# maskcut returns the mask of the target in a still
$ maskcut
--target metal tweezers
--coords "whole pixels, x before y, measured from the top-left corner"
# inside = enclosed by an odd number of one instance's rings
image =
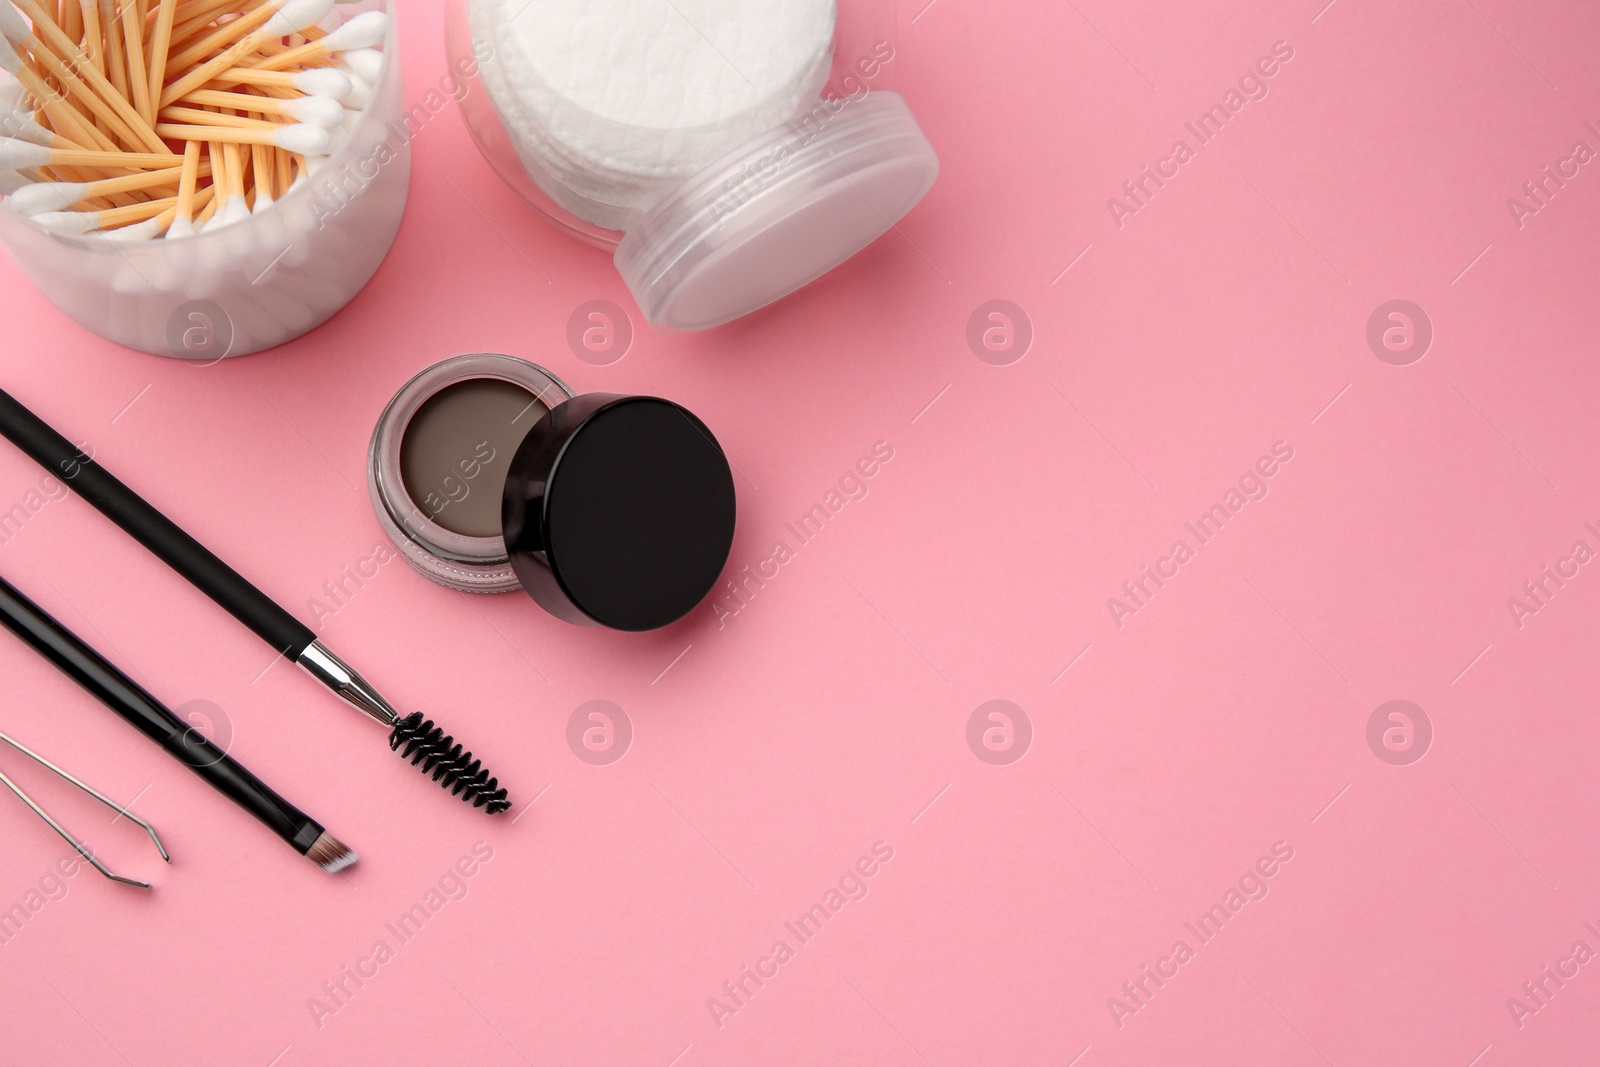
[[[108,807],[138,824],[148,833],[162,859],[170,864],[170,856],[152,825],[123,806],[117,804],[93,788],[23,745],[11,737],[0,731],[0,741],[30,758]],[[8,776],[0,770],[0,783],[10,790],[64,839],[89,863],[108,879],[127,885],[148,889],[153,887],[148,883],[116,874],[103,865],[95,856],[91,849],[76,839]]]

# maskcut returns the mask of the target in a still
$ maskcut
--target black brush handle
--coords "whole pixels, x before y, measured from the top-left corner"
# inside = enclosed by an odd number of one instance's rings
[[[0,577],[0,622],[123,718],[256,818],[304,856],[323,833],[322,827],[276,793],[214,743],[203,736],[4,579]]]
[[[0,432],[17,446],[278,651],[294,661],[316,638],[316,634],[9,394],[0,389]]]

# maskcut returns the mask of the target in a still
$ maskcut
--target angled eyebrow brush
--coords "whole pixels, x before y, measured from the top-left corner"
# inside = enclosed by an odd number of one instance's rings
[[[357,863],[356,854],[209,740],[200,735],[162,703],[4,579],[0,577],[0,623],[122,717],[257,819],[327,873],[334,874]],[[48,815],[17,791],[37,812],[66,836]]]
[[[360,711],[390,729],[389,747],[456,797],[493,815],[511,808],[506,789],[463,747],[419,711],[402,717],[365,679],[317,639],[315,633],[5,391],[0,390],[0,433],[53,474],[274,648]]]

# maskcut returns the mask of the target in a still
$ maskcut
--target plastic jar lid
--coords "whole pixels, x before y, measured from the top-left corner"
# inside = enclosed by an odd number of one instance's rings
[[[667,331],[695,331],[725,323],[787,295],[840,264],[888,230],[929,191],[939,172],[938,158],[902,97],[890,92],[872,92],[859,97],[821,102],[810,111],[699,170],[630,227],[615,251],[615,263],[650,324]]]

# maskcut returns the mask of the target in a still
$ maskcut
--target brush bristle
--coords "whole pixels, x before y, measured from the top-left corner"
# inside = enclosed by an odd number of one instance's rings
[[[508,810],[511,806],[507,793],[472,754],[418,711],[396,724],[390,738],[391,748],[458,798],[493,815]]]
[[[336,874],[358,863],[357,854],[324,830],[305,855],[329,874]]]

